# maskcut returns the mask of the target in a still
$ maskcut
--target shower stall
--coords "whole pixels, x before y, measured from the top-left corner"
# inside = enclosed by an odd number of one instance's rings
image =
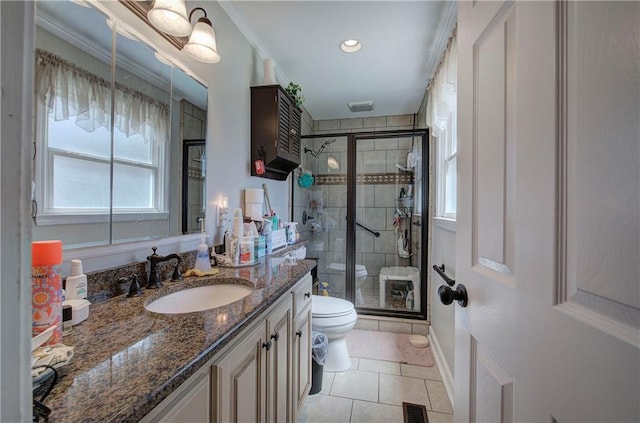
[[[318,292],[322,294],[344,298],[354,303],[360,313],[376,315],[421,318],[426,318],[427,232],[426,218],[428,209],[428,133],[426,129],[308,135],[302,137],[302,164],[293,175],[293,218],[298,224],[302,239],[306,240],[307,256],[318,260]]]

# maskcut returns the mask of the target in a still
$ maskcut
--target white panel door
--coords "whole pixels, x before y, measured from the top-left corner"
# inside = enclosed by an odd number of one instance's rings
[[[640,422],[640,2],[464,2],[458,4],[458,187],[456,279],[467,287],[468,307],[456,305],[455,422]]]

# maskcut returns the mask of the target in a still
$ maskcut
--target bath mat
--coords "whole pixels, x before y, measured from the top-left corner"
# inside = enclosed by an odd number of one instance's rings
[[[387,332],[383,332],[359,330],[352,330],[347,334],[346,339],[350,356],[355,357],[397,362],[428,367],[435,365],[431,354],[430,347],[422,348],[413,347],[409,342],[409,334],[400,334]]]

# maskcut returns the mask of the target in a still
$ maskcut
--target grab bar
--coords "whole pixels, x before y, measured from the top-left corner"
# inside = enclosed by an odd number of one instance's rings
[[[440,267],[436,265],[433,265],[433,269],[440,275],[449,286],[451,286],[455,285],[455,280],[448,277],[445,273],[445,266],[443,263]]]
[[[376,237],[380,237],[380,232],[376,231],[375,231],[361,224],[356,221],[356,225],[360,227],[366,231],[371,233],[372,234]]]

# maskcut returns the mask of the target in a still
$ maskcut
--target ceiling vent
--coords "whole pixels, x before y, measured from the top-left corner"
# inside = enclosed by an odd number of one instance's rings
[[[364,101],[360,102],[350,102],[349,101],[348,106],[351,112],[360,112],[371,111],[375,108],[374,107],[373,101]]]

